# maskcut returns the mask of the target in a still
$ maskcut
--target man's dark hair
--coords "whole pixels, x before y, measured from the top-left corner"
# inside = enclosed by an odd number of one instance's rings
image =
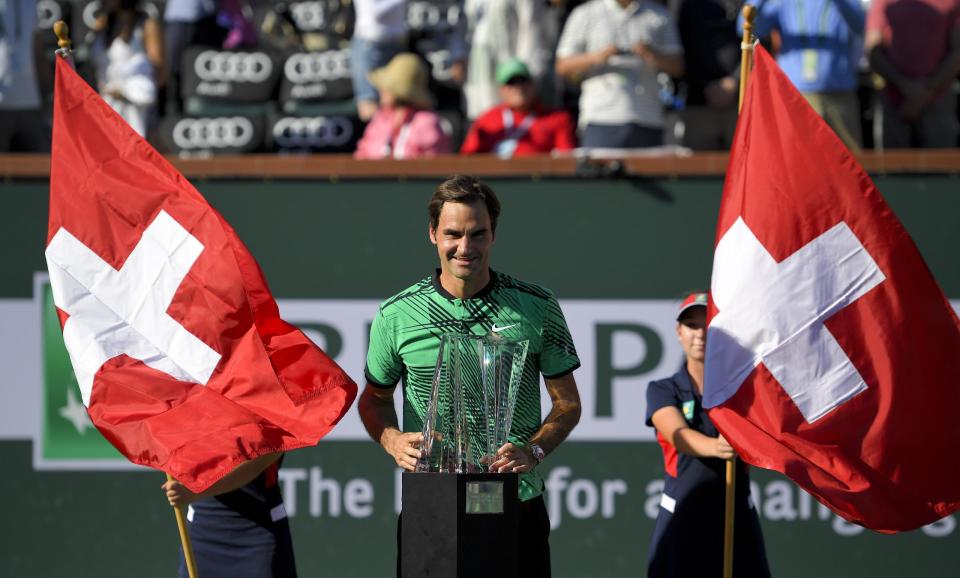
[[[428,205],[429,224],[431,230],[437,230],[439,219],[443,204],[447,202],[470,204],[482,201],[486,206],[491,222],[491,232],[495,233],[501,208],[499,200],[493,190],[487,185],[475,177],[464,175],[453,175],[441,183],[435,191]]]

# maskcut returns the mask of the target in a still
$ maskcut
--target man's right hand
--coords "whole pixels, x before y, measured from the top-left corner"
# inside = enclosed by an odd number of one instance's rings
[[[605,65],[610,58],[620,52],[619,48],[615,45],[612,44],[599,51],[593,53],[594,57],[593,65],[597,67]]]
[[[385,428],[381,437],[380,442],[385,451],[393,457],[398,466],[409,471],[413,471],[420,456],[420,448],[422,441],[422,434],[415,432],[404,433],[394,428]]]

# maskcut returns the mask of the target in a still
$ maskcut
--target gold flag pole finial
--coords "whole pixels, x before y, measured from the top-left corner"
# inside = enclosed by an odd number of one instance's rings
[[[58,39],[58,44],[59,48],[57,53],[65,57],[72,55],[72,43],[69,37],[69,26],[62,20],[60,20],[54,23],[53,30]]]

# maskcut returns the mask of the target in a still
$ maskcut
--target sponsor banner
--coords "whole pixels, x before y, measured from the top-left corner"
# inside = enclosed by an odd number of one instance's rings
[[[558,531],[590,524],[619,524],[627,521],[635,527],[645,527],[648,536],[659,511],[664,483],[660,456],[633,443],[567,442],[540,467],[545,484],[544,494],[554,536],[561,535]],[[376,445],[373,451],[343,442],[336,447],[292,453],[286,459],[279,475],[286,510],[291,519],[305,525],[318,518],[363,518],[400,514],[402,503],[401,469],[392,467],[392,460]],[[809,494],[778,474],[751,469],[751,500],[761,519],[767,522],[800,524],[846,538],[870,532],[839,517]],[[956,532],[956,516],[949,516],[920,529],[929,538],[944,538]],[[349,467],[339,466],[349,461]]]
[[[274,119],[267,136],[268,147],[283,151],[310,151],[315,152],[344,153],[353,152],[362,133],[362,124],[356,115],[330,115],[328,116],[284,116]]]
[[[232,154],[252,152],[260,150],[264,142],[264,118],[259,115],[235,115],[211,117],[183,117],[169,116],[164,118],[159,127],[159,137],[163,149],[182,154]]]
[[[465,25],[465,16],[462,5],[462,1],[454,0],[445,0],[425,1],[410,1],[407,8],[407,26],[412,35],[445,34]]]
[[[668,301],[574,301],[561,302],[584,368],[576,372],[583,408],[581,420],[571,439],[584,440],[652,440],[652,431],[636,418],[645,411],[645,387],[651,379],[673,373],[681,362],[682,353],[673,335],[675,303]],[[82,467],[84,460],[89,460],[92,467],[111,467],[106,458],[115,458],[115,467],[131,467],[93,429],[79,400],[78,388],[70,366],[48,284],[43,276],[38,275],[37,288],[40,304],[38,311],[42,322],[43,403],[40,436],[35,447],[36,467],[47,469]],[[379,304],[377,300],[279,300],[281,313],[286,320],[298,326],[333,358],[359,383],[364,383],[363,372],[370,325]],[[351,411],[326,439],[331,440],[368,440],[357,412]],[[546,390],[541,390],[544,416],[549,411],[550,403]],[[400,391],[398,387],[396,394],[399,408]]]
[[[303,102],[323,102],[347,100],[352,99],[353,95],[349,47],[319,52],[295,52],[287,56],[284,62],[280,88],[280,98],[282,102],[294,101]]]
[[[259,50],[253,51],[234,51],[220,50],[208,47],[193,46],[187,49],[183,56],[182,79],[182,94],[183,98],[196,97],[220,101],[239,102],[262,102],[271,100],[280,77],[282,65],[280,57],[272,51]]]
[[[260,2],[254,3],[254,22],[258,30],[278,28],[276,20],[282,21],[283,25],[289,25],[301,35],[322,35],[348,39],[352,36],[355,18],[352,2],[345,2],[341,0],[311,0],[305,1],[282,3]]]

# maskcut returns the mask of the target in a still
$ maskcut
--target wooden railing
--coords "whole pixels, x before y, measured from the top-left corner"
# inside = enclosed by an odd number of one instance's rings
[[[174,157],[168,158],[187,178],[206,179],[386,179],[431,178],[463,173],[484,177],[539,178],[559,178],[593,174],[590,169],[609,168],[610,160],[591,160],[592,167],[583,167],[582,162],[572,157],[556,158],[547,155],[506,160],[490,155],[464,156],[449,155],[428,159],[398,160],[355,160],[348,155],[297,155],[253,154],[186,159]],[[960,173],[960,149],[938,150],[901,150],[882,153],[866,152],[859,156],[860,161],[870,174],[927,174]],[[698,176],[722,176],[726,170],[728,154],[724,152],[679,156],[639,157],[619,159],[615,174],[671,177]],[[0,156],[0,175],[4,180],[49,178],[49,155],[10,154]]]

